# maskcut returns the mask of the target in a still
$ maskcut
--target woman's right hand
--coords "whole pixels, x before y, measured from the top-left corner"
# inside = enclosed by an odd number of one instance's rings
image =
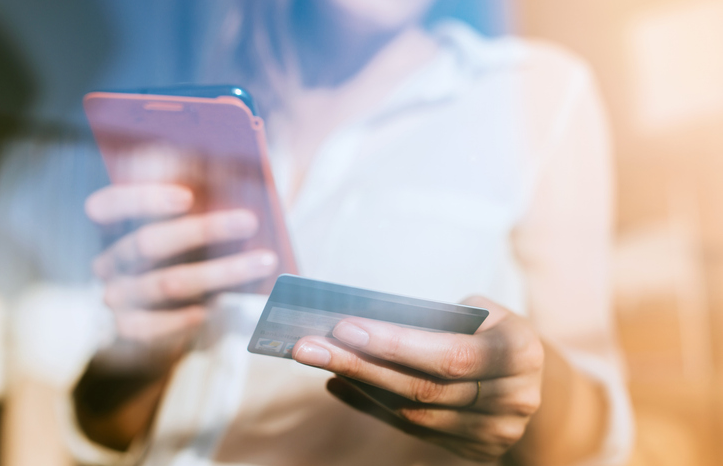
[[[119,335],[124,339],[147,342],[193,329],[204,321],[207,313],[203,299],[208,293],[244,284],[269,276],[276,270],[278,261],[274,252],[266,250],[255,250],[199,262],[160,267],[153,266],[181,254],[210,244],[250,238],[257,231],[258,223],[256,216],[248,210],[232,210],[193,215],[188,213],[193,204],[193,193],[179,184],[148,184],[111,185],[92,194],[86,201],[86,211],[90,219],[101,226],[108,226],[131,220],[155,220],[119,239],[94,260],[93,272],[105,282],[104,300],[114,313]]]

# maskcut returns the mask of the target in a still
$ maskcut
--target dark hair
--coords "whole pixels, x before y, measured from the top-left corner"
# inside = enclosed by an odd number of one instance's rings
[[[241,85],[252,93],[262,116],[280,104],[283,88],[292,78],[295,58],[289,42],[285,37],[292,26],[291,8],[295,0],[237,0],[224,4],[216,13],[217,21],[208,32],[203,51],[201,80],[211,83],[232,83]]]
[[[247,88],[254,97],[262,117],[283,102],[285,93],[291,88],[301,85],[300,68],[296,47],[291,38],[290,31],[302,27],[304,22],[308,20],[308,0],[228,0],[213,2],[217,9],[203,48],[200,80],[209,83],[235,83]],[[429,28],[442,18],[458,17],[476,18],[481,21],[492,0],[436,0],[423,22]]]

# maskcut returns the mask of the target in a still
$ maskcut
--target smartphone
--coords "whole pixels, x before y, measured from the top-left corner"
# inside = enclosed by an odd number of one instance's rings
[[[133,94],[156,95],[184,97],[211,98],[215,98],[223,96],[228,96],[235,97],[242,101],[251,111],[254,116],[258,115],[255,102],[249,92],[239,86],[221,84],[223,85],[195,86],[197,85],[181,85],[158,88],[147,88],[131,90],[122,90],[106,91],[113,93]]]
[[[239,287],[234,291],[269,294],[277,276],[284,273],[297,273],[297,267],[269,163],[263,121],[256,113],[251,95],[239,86],[181,87],[127,91],[101,91],[88,93],[84,99],[84,109],[112,183],[133,183],[164,182],[185,185],[195,193],[192,214],[221,210],[242,208],[252,210],[259,218],[259,229],[253,237],[243,241],[211,245],[178,257],[161,265],[211,259],[235,253],[262,248],[275,251],[279,259],[277,273],[268,278]]]

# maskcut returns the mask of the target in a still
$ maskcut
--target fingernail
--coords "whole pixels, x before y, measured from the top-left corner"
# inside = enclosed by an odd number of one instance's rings
[[[301,363],[312,366],[321,367],[328,365],[331,359],[331,353],[327,350],[319,346],[308,343],[303,343],[296,352],[294,359]]]
[[[190,205],[192,201],[193,196],[189,191],[181,190],[175,191],[175,190],[168,193],[165,198],[165,201],[168,208],[173,211],[183,210],[187,209]]]
[[[258,266],[262,267],[262,268],[271,270],[275,269],[277,263],[277,259],[275,254],[270,252],[260,253],[257,257],[257,262]]]
[[[333,329],[333,336],[343,342],[352,346],[359,347],[367,345],[369,341],[369,335],[366,331],[355,325],[345,322],[341,322]]]

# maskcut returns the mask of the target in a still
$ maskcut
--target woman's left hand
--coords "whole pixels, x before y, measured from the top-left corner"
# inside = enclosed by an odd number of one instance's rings
[[[328,382],[327,388],[341,400],[406,432],[442,446],[465,458],[481,461],[491,461],[500,457],[522,437],[529,421],[540,405],[544,352],[543,345],[528,321],[483,298],[467,299],[464,304],[487,308],[491,313],[474,335],[435,333],[399,327],[388,323],[353,317],[338,323],[333,332],[334,339],[319,337],[303,337],[294,347],[293,356],[298,362],[326,369],[339,375]]]

